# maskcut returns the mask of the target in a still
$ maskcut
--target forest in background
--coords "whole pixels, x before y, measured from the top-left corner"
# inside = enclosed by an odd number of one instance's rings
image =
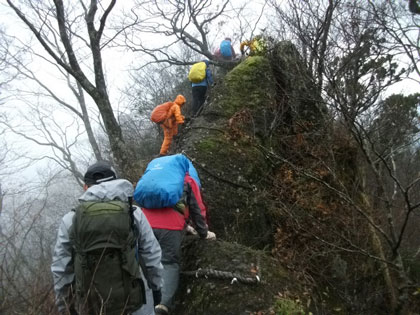
[[[14,13],[22,25],[15,28],[5,25],[1,29],[1,104],[0,123],[3,137],[1,150],[1,228],[0,311],[9,314],[54,314],[52,283],[49,268],[58,220],[76,203],[84,170],[95,159],[111,159],[121,175],[136,183],[146,162],[157,154],[162,134],[148,119],[152,107],[182,93],[187,97],[186,115],[191,102],[190,85],[186,77],[191,64],[204,58],[211,60],[217,84],[208,101],[220,95],[225,98],[218,101],[232,120],[232,128],[240,140],[243,136],[243,122],[249,121],[250,113],[228,104],[237,104],[225,93],[215,93],[233,65],[217,62],[212,54],[224,36],[231,36],[237,49],[240,41],[262,34],[272,43],[291,41],[302,61],[302,65],[292,66],[295,60],[278,57],[272,69],[276,95],[267,94],[267,99],[247,94],[253,87],[267,82],[249,82],[242,76],[232,87],[248,102],[261,106],[274,99],[278,106],[266,124],[263,115],[252,128],[273,167],[277,186],[267,192],[289,224],[276,226],[270,245],[280,262],[295,264],[298,279],[308,285],[321,279],[326,283],[336,281],[334,287],[348,306],[365,303],[374,307],[382,303],[394,313],[414,312],[419,291],[419,211],[418,96],[419,18],[410,11],[406,1],[318,1],[307,2],[287,1],[263,1],[256,11],[237,1],[135,1],[117,9],[116,1],[93,1],[74,5],[61,1],[34,4],[29,1],[6,1],[10,14]],[[115,91],[111,85],[113,72],[106,60],[112,50],[134,54],[124,89]],[[41,160],[51,161],[24,183],[10,181],[13,175]],[[360,296],[346,290],[358,287],[365,275],[368,288],[364,301],[351,299]],[[320,268],[323,255],[333,262],[336,274]],[[49,66],[56,79],[41,74],[36,62]],[[258,248],[262,244],[249,244],[239,233],[223,236]],[[359,264],[361,257],[376,264],[362,263],[352,278],[345,271]],[[30,156],[35,146],[49,148],[46,156]],[[280,142],[272,140],[282,127],[286,136]],[[13,117],[10,108],[18,106],[26,109]],[[335,228],[347,227],[349,234],[337,234]],[[321,242],[316,250],[308,240],[315,238]],[[311,216],[301,210],[315,208],[319,211]],[[346,252],[348,257],[330,255],[335,252]],[[163,43],[149,39],[164,35]],[[348,221],[345,211],[357,214]],[[17,29],[29,33],[20,39]],[[290,76],[284,74],[281,69],[290,69]],[[308,105],[317,103],[316,112]],[[304,186],[296,179],[309,181]],[[6,141],[12,132],[14,141]],[[249,75],[236,70],[233,74]],[[243,173],[247,180],[253,175]],[[324,220],[323,215],[336,221]]]

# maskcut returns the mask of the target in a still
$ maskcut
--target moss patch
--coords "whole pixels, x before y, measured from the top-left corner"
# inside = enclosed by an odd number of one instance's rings
[[[226,75],[221,93],[225,96],[219,100],[218,104],[227,116],[231,116],[237,111],[244,107],[249,108],[252,110],[264,107],[268,102],[272,102],[274,98],[275,82],[269,61],[265,57],[257,56],[249,57]]]

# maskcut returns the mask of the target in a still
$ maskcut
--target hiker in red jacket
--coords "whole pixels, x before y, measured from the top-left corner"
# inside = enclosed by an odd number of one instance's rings
[[[208,231],[208,227],[206,221],[206,208],[201,197],[198,175],[190,160],[190,166],[184,177],[183,192],[179,202],[174,207],[158,208],[150,209],[142,208],[143,212],[148,220],[161,247],[162,253],[162,264],[164,267],[163,277],[162,298],[161,303],[155,307],[155,314],[169,314],[169,311],[173,305],[173,298],[178,287],[180,267],[181,245],[184,234],[187,230],[197,235],[202,239],[212,240],[216,238],[215,233]],[[153,169],[165,169],[164,161],[171,158],[176,159],[177,155],[156,158],[153,162]],[[137,193],[141,188],[139,183],[136,188]],[[139,202],[136,192],[133,197]],[[186,223],[189,222],[196,228],[194,229]],[[169,170],[165,176],[170,176]],[[164,175],[160,173],[159,177]]]

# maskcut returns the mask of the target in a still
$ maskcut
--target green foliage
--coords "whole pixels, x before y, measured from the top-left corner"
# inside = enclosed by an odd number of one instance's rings
[[[220,141],[216,138],[208,137],[208,138],[201,140],[197,147],[200,151],[203,154],[207,154],[213,152],[215,152],[220,145],[221,145],[221,141]]]
[[[304,315],[305,313],[304,309],[300,301],[301,300],[294,300],[287,298],[281,298],[276,301],[275,310],[275,314],[278,315]]]

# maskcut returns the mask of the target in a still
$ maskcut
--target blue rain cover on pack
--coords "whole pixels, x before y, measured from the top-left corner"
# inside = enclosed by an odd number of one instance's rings
[[[223,40],[220,45],[220,53],[225,57],[230,57],[232,56],[231,43],[231,42],[227,40]]]
[[[188,159],[187,158],[189,165],[189,169],[188,171],[190,176],[196,181],[200,188],[201,188],[201,183],[197,172],[191,161]]]
[[[175,155],[167,156],[157,158],[151,161],[148,165],[145,172],[138,182],[134,192],[134,200],[142,207],[152,209],[157,208],[172,207],[178,202],[182,195],[184,183],[184,178],[190,167],[190,162],[183,154],[179,154]]]

